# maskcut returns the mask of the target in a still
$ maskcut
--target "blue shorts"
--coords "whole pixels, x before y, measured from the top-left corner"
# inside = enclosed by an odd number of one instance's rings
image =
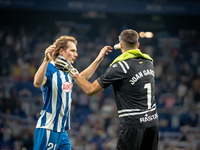
[[[70,141],[68,135],[66,131],[62,132],[58,132],[46,129],[40,128],[36,128],[35,130],[34,143],[33,150],[71,150],[71,146]]]

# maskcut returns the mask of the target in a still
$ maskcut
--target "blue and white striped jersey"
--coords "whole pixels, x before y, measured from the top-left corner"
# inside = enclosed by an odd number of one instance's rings
[[[72,98],[73,81],[74,81],[68,74],[62,71],[55,69],[53,60],[48,64],[46,72],[47,81],[41,88],[43,96],[44,104],[44,105],[40,113],[40,115],[37,123],[36,128],[43,128],[60,132],[70,129],[70,113]]]

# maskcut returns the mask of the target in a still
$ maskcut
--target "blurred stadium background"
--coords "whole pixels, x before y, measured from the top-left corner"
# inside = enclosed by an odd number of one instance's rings
[[[150,55],[154,60],[155,69],[156,75],[155,79],[156,87],[156,98],[160,122],[160,135],[159,150],[200,150],[200,20],[200,0],[99,0],[24,0],[0,0],[0,113],[0,150],[32,150],[35,126],[37,118],[43,105],[42,95],[40,89],[33,88],[33,77],[37,69],[40,65],[44,57],[44,51],[57,38],[62,35],[71,35],[77,38],[78,42],[78,52],[79,56],[75,62],[74,66],[80,71],[87,67],[94,59],[104,45],[113,45],[118,43],[118,36],[122,30],[129,28],[134,29],[140,33],[140,50]],[[112,88],[112,86],[96,95],[90,97],[83,93],[77,85],[74,85],[74,89],[71,116],[71,130],[69,130],[69,134],[73,150],[114,150],[116,145],[119,123]],[[114,51],[110,55],[106,57],[90,80],[93,81],[103,73],[115,57],[121,53],[118,51]],[[145,37],[147,31],[152,33],[153,37]]]

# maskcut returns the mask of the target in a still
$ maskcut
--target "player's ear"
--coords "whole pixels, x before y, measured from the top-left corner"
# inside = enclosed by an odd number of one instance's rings
[[[62,55],[63,55],[64,50],[61,48],[59,50],[59,54]]]
[[[137,46],[138,49],[140,44],[140,43],[138,41]]]
[[[124,48],[123,47],[123,46],[122,42],[118,43],[120,44],[120,49]]]

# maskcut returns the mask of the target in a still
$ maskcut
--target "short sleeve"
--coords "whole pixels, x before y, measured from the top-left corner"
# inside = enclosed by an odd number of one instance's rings
[[[98,82],[103,88],[107,88],[108,86],[116,83],[123,79],[126,75],[121,67],[118,63],[117,63],[113,65],[108,68],[104,74],[100,76],[97,80]]]
[[[50,83],[51,83],[52,77],[52,70],[51,72],[52,68],[51,70],[52,64],[49,63],[47,67],[47,69],[45,75],[47,79],[46,83],[41,87],[41,89],[43,92]]]

